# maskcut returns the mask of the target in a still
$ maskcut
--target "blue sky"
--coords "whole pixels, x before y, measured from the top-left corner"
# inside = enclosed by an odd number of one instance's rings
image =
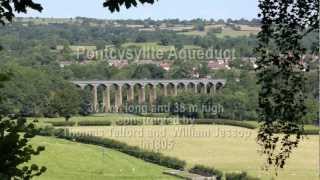
[[[31,11],[26,15],[19,15],[17,16],[40,17],[53,17],[60,18],[67,17],[67,18],[79,16],[103,19],[144,19],[148,18],[157,19],[170,19],[174,18],[185,19],[201,18],[208,19],[225,19],[229,18],[238,19],[242,18],[251,19],[257,17],[258,7],[258,0],[160,0],[153,5],[140,5],[136,8],[132,8],[128,10],[123,7],[120,12],[110,13],[107,9],[102,7],[104,0],[35,0],[43,5],[44,9],[42,13]]]

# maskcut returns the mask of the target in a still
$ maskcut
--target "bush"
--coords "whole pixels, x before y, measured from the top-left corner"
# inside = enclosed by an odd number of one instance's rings
[[[80,126],[111,126],[112,123],[109,121],[79,121],[78,124]]]
[[[58,122],[47,122],[53,125],[52,126],[60,127],[63,126],[73,126],[77,123],[70,121],[66,122],[68,121],[60,121]]]
[[[173,124],[173,120],[171,119],[159,119],[155,118],[157,119],[151,119],[152,123],[152,125],[169,125]]]
[[[242,172],[240,173],[228,173],[224,176],[226,176],[226,180],[261,180],[258,178],[252,177],[248,175],[247,174],[246,172]]]
[[[141,120],[133,119],[130,119],[126,120],[120,120],[116,121],[116,125],[121,126],[134,126],[143,125],[143,121]]]
[[[217,180],[221,180],[223,175],[224,174],[220,171],[214,168],[212,168],[200,165],[196,165],[190,169],[189,172],[192,173],[207,177],[217,176],[216,177]]]
[[[198,119],[194,121],[194,124],[214,124],[214,120],[212,119]]]
[[[226,125],[236,126],[250,129],[254,129],[258,128],[257,126],[246,122],[231,120],[222,120],[218,119],[220,120],[213,120],[213,124]]]
[[[195,124],[195,121],[197,120],[184,118],[183,119],[179,119],[179,124],[184,125],[188,125]]]
[[[58,129],[53,127],[52,125],[48,125],[46,126],[45,126],[41,128],[39,128],[38,134],[44,136],[56,136],[58,137],[64,135],[65,133],[64,129],[58,128]]]
[[[170,114],[168,113],[143,113],[138,115],[141,115],[139,116],[146,117],[159,117],[166,118],[170,117]]]

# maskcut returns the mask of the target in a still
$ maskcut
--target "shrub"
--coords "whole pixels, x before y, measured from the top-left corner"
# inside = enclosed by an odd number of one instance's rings
[[[134,119],[130,119],[126,120],[120,120],[116,121],[116,125],[121,126],[134,126],[143,125],[143,121],[142,120]]]
[[[198,119],[194,121],[194,124],[214,124],[214,120],[212,119]]]
[[[139,116],[146,117],[159,117],[166,118],[170,117],[170,114],[168,113],[143,113],[138,115],[141,115]]]
[[[171,119],[165,119],[163,122],[164,125],[169,125],[173,124],[173,120]]]
[[[157,119],[152,119],[152,125],[169,125],[173,124],[173,120],[171,119],[161,119],[155,118]]]
[[[64,135],[65,133],[64,129],[58,128],[58,129],[53,127],[52,125],[47,125],[41,128],[39,128],[38,134],[44,136],[56,136],[58,137]]]
[[[66,126],[74,126],[76,123],[72,121],[67,121],[69,122],[65,121],[60,121],[58,122],[47,122],[51,124],[52,124],[52,125],[57,127]]]
[[[261,180],[258,178],[252,177],[248,175],[247,174],[246,172],[242,172],[240,173],[228,173],[224,176],[226,176],[226,180]]]
[[[195,124],[195,120],[193,119],[186,119],[182,118],[184,119],[179,119],[179,124],[184,125],[186,125]]]
[[[241,127],[251,129],[256,129],[257,127],[257,126],[246,122],[231,120],[223,120],[217,119],[219,120],[213,120],[213,124],[228,125]]]
[[[79,121],[78,124],[80,126],[110,126],[112,123],[109,121]]]
[[[207,177],[217,176],[216,177],[217,180],[221,180],[223,175],[224,174],[220,171],[214,168],[208,167],[201,165],[196,165],[190,169],[189,172],[192,173]]]

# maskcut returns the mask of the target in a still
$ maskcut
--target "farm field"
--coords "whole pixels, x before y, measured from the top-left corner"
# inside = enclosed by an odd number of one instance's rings
[[[100,113],[102,114],[98,114],[87,116],[78,116],[72,117],[69,121],[73,122],[90,121],[109,121],[113,123],[119,120],[131,120],[129,121],[135,120],[139,120],[146,121],[154,119],[156,117],[145,117],[136,115],[128,114],[107,113],[106,113]],[[62,117],[58,117],[60,118],[28,118],[29,122],[36,119],[40,125],[47,124],[51,122],[63,122],[66,120]],[[305,125],[305,130],[318,130],[319,128],[313,125]],[[241,121],[250,124],[257,127],[258,129],[259,123],[255,121]],[[161,120],[169,119],[167,118],[164,117],[169,115],[166,114],[160,114],[158,118],[157,116],[156,119]],[[168,118],[170,119],[174,119],[177,117],[171,116]]]
[[[230,28],[227,28],[223,30],[222,33],[217,34],[217,36],[222,38],[228,36],[233,37],[246,36],[250,36],[248,35],[252,34],[254,35],[258,33],[258,31],[236,31]]]
[[[39,155],[34,157],[30,163],[36,163],[39,165],[46,166],[48,169],[43,176],[33,179],[38,180],[107,180],[119,180],[134,179],[138,180],[145,179],[150,180],[159,179],[168,180],[176,178],[162,174],[167,169],[157,165],[151,164],[127,155],[113,150],[91,145],[87,145],[53,138],[41,137],[37,137],[30,142],[34,145],[42,145],[46,147],[46,150]]]
[[[174,47],[175,46],[171,45],[166,46],[160,45],[156,42],[145,42],[141,43],[133,42],[128,42],[130,43],[125,43],[121,46],[124,48],[127,48],[131,46],[136,46],[140,48],[152,48],[156,50],[169,51],[173,49]],[[201,48],[200,46],[192,45],[184,45],[184,49],[197,49]]]
[[[230,28],[224,28],[221,33],[216,33],[217,37],[223,38],[227,36],[232,37],[249,36],[251,34],[255,35],[256,34],[259,32],[255,30],[251,30],[241,31],[242,30],[237,31]],[[205,36],[209,32],[210,28],[206,28],[206,30],[204,31],[195,31],[197,30],[192,31],[179,33],[180,34],[194,36]]]
[[[96,135],[116,139],[131,145],[136,145],[146,149],[155,150],[174,157],[187,161],[189,167],[196,164],[201,164],[215,167],[226,172],[241,171],[247,171],[250,175],[261,178],[264,180],[270,180],[273,175],[276,180],[296,180],[307,179],[309,180],[318,179],[317,171],[319,166],[318,162],[319,156],[318,150],[319,142],[318,136],[306,136],[288,162],[285,170],[279,172],[279,175],[276,177],[272,174],[262,171],[263,159],[258,152],[258,147],[255,140],[256,134],[256,130],[251,130],[243,128],[229,126],[215,125],[180,125],[176,126],[153,126],[123,127],[76,127],[70,128],[72,132],[88,132],[92,133],[99,132],[103,132],[103,135],[95,134]]]

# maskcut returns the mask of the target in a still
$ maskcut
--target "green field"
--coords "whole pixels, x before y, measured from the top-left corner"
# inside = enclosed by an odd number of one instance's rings
[[[152,180],[159,179],[167,180],[168,179],[176,179],[161,173],[167,169],[162,167],[152,164],[143,161],[116,151],[92,145],[87,145],[53,138],[41,137],[37,137],[31,141],[33,145],[42,145],[46,147],[46,150],[38,156],[34,157],[31,163],[36,163],[47,167],[48,169],[46,173],[40,177],[33,179],[38,180],[113,180],[111,179],[117,180],[136,179],[134,180],[148,179]]]
[[[155,50],[169,51],[173,49],[174,47],[175,46],[171,45],[166,46],[160,45],[156,42],[146,42],[142,43],[130,42],[131,43],[126,43],[122,45],[123,48],[127,48],[131,46],[135,46],[141,48],[151,48]],[[184,49],[197,49],[201,48],[200,46],[192,45],[184,45]]]
[[[175,126],[150,126],[128,127],[76,127],[70,128],[75,132],[104,132],[103,136],[119,140],[127,143],[131,145],[137,145],[143,148],[153,150],[157,150],[167,155],[187,161],[189,167],[195,164],[201,164],[215,167],[226,172],[242,171],[246,171],[251,175],[267,180],[271,179],[272,175],[277,180],[298,180],[307,179],[309,180],[318,179],[319,140],[318,136],[306,136],[301,143],[297,150],[293,154],[287,165],[285,170],[279,172],[279,175],[276,177],[268,172],[262,171],[263,162],[265,162],[258,152],[258,147],[255,140],[257,134],[256,130],[251,130],[237,127],[216,125],[179,125]],[[213,134],[201,136],[200,132],[210,132]],[[187,134],[177,136],[176,132],[182,132]]]
[[[69,121],[79,122],[84,121],[107,121],[114,122],[120,120],[145,120],[152,119],[152,117],[144,117],[136,115],[129,114],[109,113],[106,113],[102,114],[97,114],[89,116],[78,116],[72,117]],[[61,117],[57,118],[28,118],[29,121],[34,120],[36,120],[35,119],[39,121],[39,124],[47,124],[51,122],[61,122],[65,121],[65,119]],[[313,125],[306,125],[304,126],[305,130],[319,130],[319,128]],[[242,121],[251,124],[257,127],[257,129],[259,125],[258,122],[254,121]],[[157,117],[157,119],[165,119],[167,118]],[[173,116],[169,118],[175,118]]]
[[[255,35],[259,32],[254,30],[248,31],[234,30],[230,28],[224,28],[221,33],[216,33],[217,37],[223,38],[227,36],[232,37],[249,36],[251,34]],[[204,30],[206,31],[193,31],[178,33],[180,34],[194,36],[204,36],[208,34],[209,29]]]

